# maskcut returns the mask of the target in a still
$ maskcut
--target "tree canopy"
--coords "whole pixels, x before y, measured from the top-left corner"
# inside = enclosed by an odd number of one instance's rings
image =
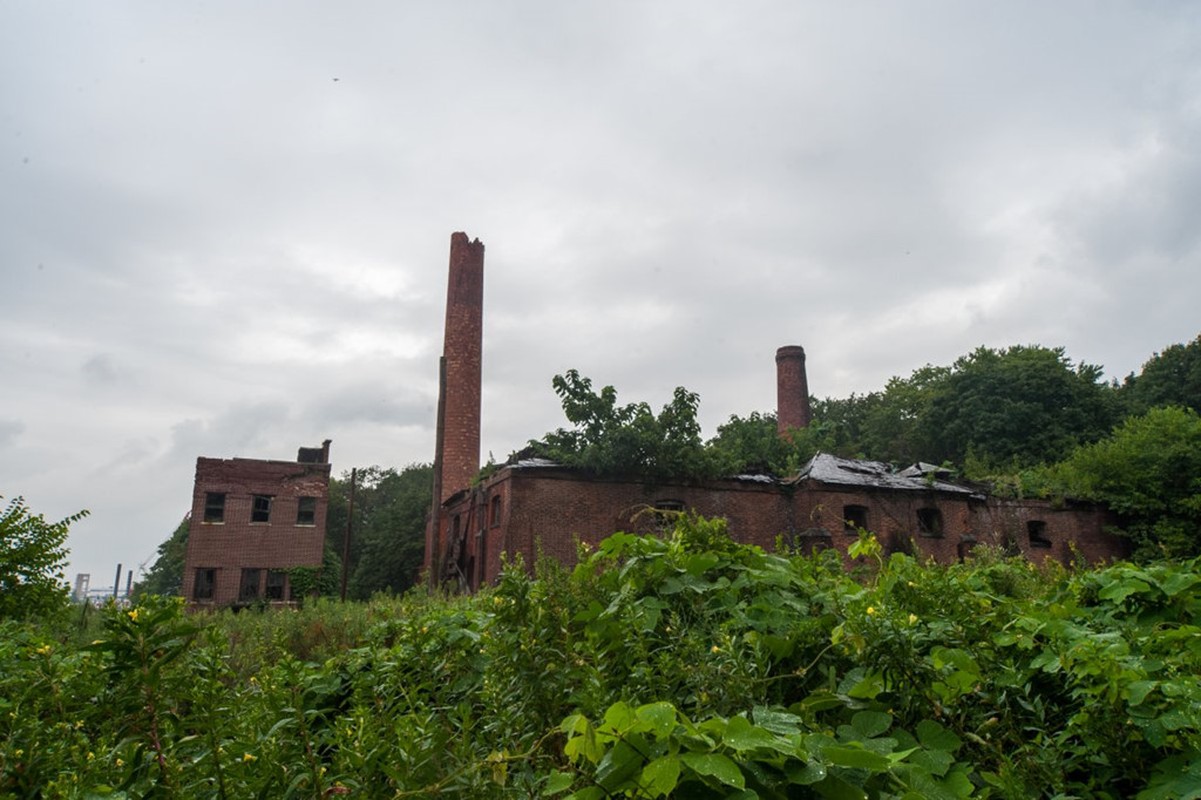
[[[64,572],[68,553],[65,544],[71,524],[87,516],[88,512],[84,510],[57,522],[48,522],[43,515],[31,512],[22,497],[15,497],[0,512],[0,619],[21,619],[55,613],[65,607],[69,595]]]
[[[1155,354],[1143,366],[1140,374],[1128,376],[1121,390],[1130,413],[1142,413],[1156,407],[1175,405],[1189,408],[1201,414],[1201,334],[1188,344],[1174,344]]]
[[[365,599],[378,592],[402,593],[413,585],[421,568],[424,551],[425,520],[430,507],[432,486],[432,467],[427,464],[412,464],[400,470],[373,466],[357,470],[349,569],[348,597]],[[350,483],[350,472],[344,472],[341,477],[331,479],[329,509],[327,519],[327,547],[340,554],[346,532]]]
[[[169,596],[180,595],[182,591],[182,581],[190,523],[190,516],[185,516],[170,537],[162,542],[157,549],[157,559],[141,580],[135,585],[134,594],[145,594]]]
[[[957,360],[930,398],[928,406],[918,425],[923,446],[918,455],[931,462],[950,461],[963,464],[971,457],[985,468],[1022,467],[1058,460],[1078,445],[1096,441],[1108,432],[1116,420],[1115,406],[1098,366],[1081,363],[1075,367],[1061,348],[1018,346],[997,350],[982,347]]]
[[[1051,481],[1063,492],[1071,496],[1102,501],[1120,516],[1123,531],[1134,541],[1136,558],[1145,559],[1163,556],[1179,558],[1201,555],[1201,418],[1194,410],[1175,407],[1164,407],[1127,419],[1106,439],[1077,449],[1064,462],[1049,470]]]
[[[529,449],[537,455],[598,475],[616,475],[647,480],[682,479],[702,479],[719,475],[721,465],[703,445],[697,416],[700,396],[681,387],[675,389],[672,400],[656,416],[646,402],[618,405],[615,387],[605,386],[599,393],[593,390],[591,380],[573,369],[551,381],[572,429],[560,428],[529,444]]]

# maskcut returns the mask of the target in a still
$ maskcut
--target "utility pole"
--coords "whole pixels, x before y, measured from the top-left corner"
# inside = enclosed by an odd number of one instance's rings
[[[352,532],[357,468],[352,468],[350,480],[350,488],[348,504],[346,530],[344,537],[342,556],[342,568],[340,598],[343,603],[346,599],[350,548]]]

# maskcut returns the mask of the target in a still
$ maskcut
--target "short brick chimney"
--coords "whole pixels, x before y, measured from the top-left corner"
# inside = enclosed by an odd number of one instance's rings
[[[788,432],[794,429],[807,427],[811,420],[811,411],[805,364],[805,352],[802,346],[785,346],[779,348],[776,353],[777,375],[777,415],[778,431],[781,436],[787,436]]]

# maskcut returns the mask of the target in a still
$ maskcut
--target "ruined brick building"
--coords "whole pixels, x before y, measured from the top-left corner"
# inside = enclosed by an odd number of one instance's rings
[[[1080,556],[1092,563],[1124,555],[1124,541],[1106,532],[1107,511],[1096,505],[991,497],[980,488],[955,483],[935,466],[920,464],[898,471],[883,463],[816,455],[797,475],[784,479],[759,474],[702,482],[657,483],[592,477],[539,458],[508,463],[473,485],[480,463],[483,244],[459,232],[452,236],[444,350],[441,363],[433,505],[426,537],[425,569],[433,577],[473,590],[497,579],[504,554],[520,554],[529,565],[542,553],[570,564],[576,558],[576,542],[594,544],[615,531],[652,532],[662,523],[662,511],[694,510],[705,516],[725,517],[736,540],[771,549],[779,543],[801,550],[830,547],[845,551],[860,527],[873,531],[889,551],[904,550],[948,563],[962,558],[979,543],[1003,547],[1037,560],[1049,557],[1064,562]],[[810,424],[811,415],[804,350],[797,345],[777,349],[777,417],[781,433]]]
[[[317,448],[300,447],[296,461],[198,458],[183,577],[183,593],[191,608],[260,603],[283,604],[293,601],[291,569],[298,567],[320,568],[324,550],[330,471],[328,439]]]

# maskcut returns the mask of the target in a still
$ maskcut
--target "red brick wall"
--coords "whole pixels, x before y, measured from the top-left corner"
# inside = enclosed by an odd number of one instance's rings
[[[461,526],[471,525],[465,546],[482,580],[492,582],[500,573],[503,551],[510,558],[519,555],[527,566],[532,566],[540,555],[550,556],[569,566],[576,562],[576,541],[594,545],[616,531],[652,532],[660,523],[651,511],[657,503],[677,502],[704,515],[726,517],[733,531],[754,531],[765,547],[773,547],[776,535],[789,531],[789,503],[776,487],[764,484],[724,482],[718,487],[678,485],[647,486],[639,483],[582,479],[570,471],[550,469],[505,470],[445,509],[446,528],[453,535],[453,517],[459,516]],[[492,497],[500,497],[500,520],[494,525],[490,513]],[[481,549],[485,565],[481,575],[478,570]]]
[[[457,232],[452,235],[444,338],[444,353],[446,368],[446,384],[441,491],[443,501],[468,485],[480,467],[480,439],[484,246],[479,240],[469,241],[465,233]]]
[[[197,569],[216,569],[216,577],[213,598],[201,602],[222,605],[237,601],[243,568],[260,568],[260,597],[263,593],[267,570],[306,566],[320,566],[322,561],[328,501],[329,464],[243,459],[215,459],[198,457],[184,573],[183,594],[192,603]],[[204,523],[206,495],[211,492],[226,494],[224,520],[220,523]],[[268,523],[251,523],[252,496],[258,494],[274,496]],[[314,525],[297,525],[297,506],[299,497],[317,497]]]
[[[791,489],[770,484],[724,481],[701,486],[644,484],[583,478],[569,471],[554,469],[506,469],[448,506],[444,514],[447,532],[453,531],[453,518],[459,516],[467,589],[495,580],[502,566],[501,553],[520,557],[529,568],[541,553],[570,566],[576,562],[576,542],[594,545],[615,531],[651,532],[657,529],[656,516],[645,511],[664,501],[675,501],[708,517],[725,517],[735,540],[773,550],[778,540],[794,548],[833,547],[845,552],[857,535],[844,529],[844,507],[854,505],[867,507],[867,526],[890,552],[901,550],[953,564],[978,544],[1015,548],[1036,562],[1049,557],[1067,564],[1078,554],[1091,563],[1125,556],[1125,541],[1103,531],[1110,518],[1104,510],[1087,506],[1057,508],[1045,501],[980,499],[934,492],[862,490],[808,483]],[[942,523],[940,536],[919,531],[918,510],[937,509]],[[1040,548],[1030,539],[1028,522],[1043,522],[1042,533],[1050,546]],[[489,513],[493,497],[500,497],[500,518],[495,522]]]

